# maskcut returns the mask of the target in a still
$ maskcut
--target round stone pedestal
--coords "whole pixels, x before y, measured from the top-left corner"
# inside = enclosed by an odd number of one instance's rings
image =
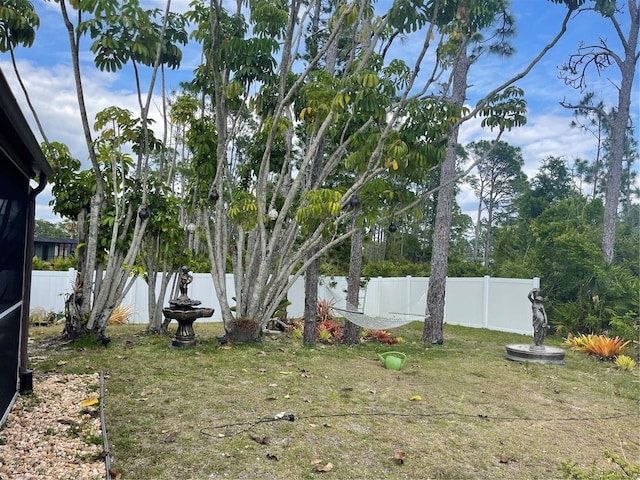
[[[505,358],[512,361],[540,363],[546,364],[548,363],[561,365],[565,365],[565,350],[555,347],[518,344],[511,344],[506,346],[506,353]]]

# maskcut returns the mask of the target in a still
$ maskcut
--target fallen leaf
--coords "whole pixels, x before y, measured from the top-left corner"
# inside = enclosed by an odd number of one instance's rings
[[[81,402],[81,406],[83,407],[87,407],[99,403],[99,399],[97,397],[93,397],[95,398],[88,399]]]
[[[279,385],[275,383],[272,383],[267,386],[272,387],[276,387]]]
[[[320,463],[321,463],[321,459],[317,457],[315,457],[311,459],[311,465],[316,465]]]
[[[267,445],[270,443],[270,439],[269,438],[265,436],[263,437],[251,435],[250,438],[255,441],[255,442],[263,445]]]
[[[268,354],[264,351],[259,351],[254,355],[259,356],[265,356]]]
[[[291,374],[294,372],[290,371],[281,371],[278,373],[285,375]]]
[[[323,466],[319,464],[317,465],[316,466],[316,471],[323,472],[328,472],[332,470],[333,468],[333,464],[330,462]]]
[[[409,399],[412,401],[418,401],[422,400],[422,397],[419,395],[414,395]]]
[[[119,480],[121,479],[121,475],[119,472],[112,468],[110,468],[109,471],[109,473],[112,479],[115,480]]]
[[[165,443],[174,443],[177,438],[177,432],[172,432],[165,437],[164,440]]]
[[[60,366],[62,366],[67,364],[69,362],[65,361],[60,361],[55,365]]]
[[[228,345],[224,345],[218,348],[221,348],[219,349],[228,350],[232,348],[232,347]]]
[[[242,368],[242,372],[244,373],[248,373],[248,370],[246,368]]]
[[[403,464],[406,457],[406,453],[402,451],[395,451],[393,457],[396,463],[400,465],[402,465]]]
[[[506,464],[510,463],[512,460],[510,457],[504,454],[500,456],[500,458],[499,463]]]

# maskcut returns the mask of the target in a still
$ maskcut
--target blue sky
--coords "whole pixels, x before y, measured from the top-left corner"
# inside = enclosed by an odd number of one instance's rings
[[[595,141],[591,135],[570,127],[573,114],[559,105],[561,100],[577,103],[583,94],[565,85],[558,77],[558,69],[578,47],[581,41],[594,45],[601,38],[606,38],[611,47],[619,51],[619,43],[609,23],[592,12],[583,12],[570,22],[568,32],[556,47],[517,85],[524,89],[528,105],[527,124],[504,135],[503,140],[522,149],[527,174],[532,177],[543,159],[550,155],[564,157],[571,162],[577,158],[591,159],[594,155]],[[30,48],[18,47],[17,54],[18,67],[50,140],[65,142],[79,159],[86,160],[74,87],[66,34],[56,2],[32,0],[41,19],[41,26],[37,33],[35,44]],[[517,20],[518,36],[512,41],[517,53],[509,59],[483,58],[470,72],[469,102],[522,70],[558,30],[564,13],[564,7],[545,0],[512,0],[512,8]],[[129,72],[103,73],[94,68],[87,38],[82,56],[84,84],[90,118],[107,106],[116,105],[138,112],[133,76]],[[588,87],[609,108],[616,104],[616,91],[611,81],[616,82],[618,73],[614,67],[601,76],[591,71]],[[185,50],[181,69],[169,72],[168,89],[176,88],[180,81],[187,80],[200,59],[197,47]],[[14,74],[8,54],[0,54],[0,66],[37,137],[38,133]],[[474,140],[493,138],[490,132],[481,130],[477,121],[464,124],[460,138],[462,145]],[[49,189],[38,197],[37,218],[56,222],[47,204],[50,198]],[[478,202],[470,191],[464,188],[458,199],[463,211],[472,215]],[[414,52],[412,41],[422,41],[410,37],[397,51],[398,56],[409,58]],[[632,103],[632,112],[637,133],[639,100],[637,78]],[[172,1],[172,11],[185,11],[188,1]],[[147,7],[164,8],[165,2],[148,0],[142,3]],[[624,27],[628,14],[625,8],[622,17]]]

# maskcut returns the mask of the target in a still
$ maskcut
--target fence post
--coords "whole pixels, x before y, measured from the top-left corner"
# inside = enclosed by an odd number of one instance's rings
[[[72,290],[75,284],[77,274],[74,268],[69,268],[68,271],[68,290],[66,291]]]
[[[486,275],[483,278],[483,328],[488,328],[489,320],[489,304],[490,276]]]
[[[376,309],[374,313],[371,314],[375,316],[380,316],[381,308],[381,304],[380,300],[382,296],[382,277],[378,275],[377,280],[377,292],[376,305]]]
[[[411,301],[411,287],[412,279],[411,275],[407,275],[406,278],[405,299],[405,306],[402,311],[402,313],[409,313],[410,311],[412,302]]]

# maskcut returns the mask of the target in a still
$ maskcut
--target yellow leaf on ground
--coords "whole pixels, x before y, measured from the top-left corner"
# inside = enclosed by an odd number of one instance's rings
[[[422,397],[419,395],[414,395],[409,399],[412,401],[418,401],[422,400]]]
[[[90,398],[92,399],[88,399],[81,402],[81,406],[83,407],[87,407],[99,403],[99,399],[97,398]]]
[[[323,466],[321,465],[320,464],[316,466],[316,471],[323,472],[328,472],[332,470],[333,468],[333,466],[331,462],[330,462]]]

